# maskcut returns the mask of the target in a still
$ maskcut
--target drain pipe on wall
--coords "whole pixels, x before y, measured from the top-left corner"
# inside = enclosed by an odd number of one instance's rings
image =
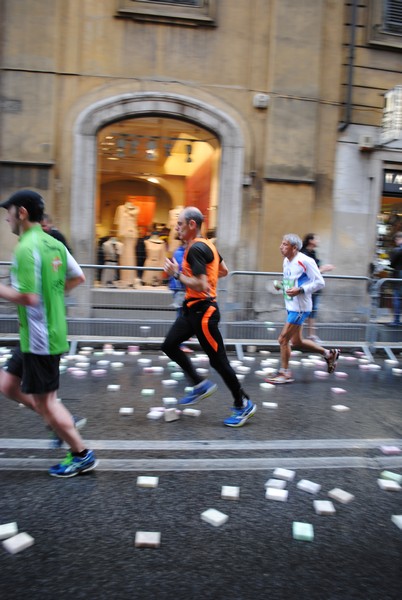
[[[358,0],[352,0],[352,11],[351,32],[349,48],[348,68],[347,85],[346,107],[345,114],[345,120],[339,124],[338,131],[344,132],[351,122],[352,102],[353,75],[355,52],[356,31],[357,13],[357,6]]]

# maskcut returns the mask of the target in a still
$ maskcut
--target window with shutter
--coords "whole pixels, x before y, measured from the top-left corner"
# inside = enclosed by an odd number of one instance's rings
[[[402,49],[402,0],[369,0],[368,5],[367,42],[372,45],[392,47],[398,49]]]
[[[128,17],[138,21],[148,21],[161,22],[179,25],[204,26],[216,26],[216,0],[119,0],[119,7],[117,12],[117,16]]]
[[[384,10],[384,31],[387,32],[394,33],[402,35],[402,0],[386,0]]]

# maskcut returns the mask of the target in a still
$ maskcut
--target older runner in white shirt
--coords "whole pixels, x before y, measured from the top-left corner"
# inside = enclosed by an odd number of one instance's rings
[[[299,251],[303,245],[300,237],[295,234],[285,234],[279,249],[284,258],[283,267],[283,281],[282,285],[287,313],[287,320],[278,339],[280,345],[281,367],[276,375],[265,380],[270,383],[279,384],[290,383],[294,381],[289,366],[289,361],[291,353],[291,345],[304,351],[320,353],[325,359],[328,366],[328,372],[332,373],[336,367],[336,363],[340,353],[338,349],[326,349],[311,340],[302,338],[302,327],[304,322],[308,317],[312,309],[312,294],[325,287],[324,280],[314,260]]]

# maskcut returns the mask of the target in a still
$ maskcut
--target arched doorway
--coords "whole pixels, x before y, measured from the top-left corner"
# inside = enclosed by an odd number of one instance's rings
[[[167,117],[158,115],[125,119],[106,125],[97,133],[97,187],[95,213],[97,257],[100,264],[104,264],[108,257],[112,264],[117,258],[121,264],[143,266],[147,257],[147,251],[158,250],[152,261],[152,267],[163,267],[165,254],[159,250],[161,240],[167,255],[171,256],[181,243],[176,239],[175,228],[177,217],[184,206],[196,205],[205,216],[204,233],[208,237],[216,237],[217,193],[219,186],[220,142],[211,132],[186,120]],[[139,271],[137,278],[133,270],[104,270],[96,283],[101,287],[142,287],[151,283],[155,286],[161,277],[154,273]],[[121,238],[126,226],[119,217],[127,212],[134,217],[134,226],[130,232],[130,238]],[[123,263],[122,243],[126,262]],[[153,244],[147,241],[152,236]],[[113,274],[113,282],[108,281]]]
[[[216,220],[216,225],[219,232],[219,246],[224,254],[233,264],[240,238],[240,225],[242,209],[242,190],[244,147],[244,141],[240,127],[231,116],[221,110],[194,98],[158,92],[141,92],[133,94],[125,94],[102,100],[90,106],[81,113],[75,125],[71,207],[72,239],[78,260],[83,263],[94,261],[93,241],[96,237],[95,224],[95,200],[98,188],[97,173],[98,132],[105,127],[126,119],[151,117],[172,118],[192,123],[210,132],[220,141],[221,157],[219,171],[219,182],[216,194],[219,209]]]

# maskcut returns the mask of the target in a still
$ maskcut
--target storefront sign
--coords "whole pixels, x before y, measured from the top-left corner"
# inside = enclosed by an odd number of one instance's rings
[[[385,144],[398,139],[402,139],[402,84],[385,93],[385,103],[383,111],[382,126],[380,137],[380,143]]]
[[[384,173],[384,179],[383,192],[385,193],[392,194],[396,196],[402,195],[402,171],[395,171],[385,170]]]

